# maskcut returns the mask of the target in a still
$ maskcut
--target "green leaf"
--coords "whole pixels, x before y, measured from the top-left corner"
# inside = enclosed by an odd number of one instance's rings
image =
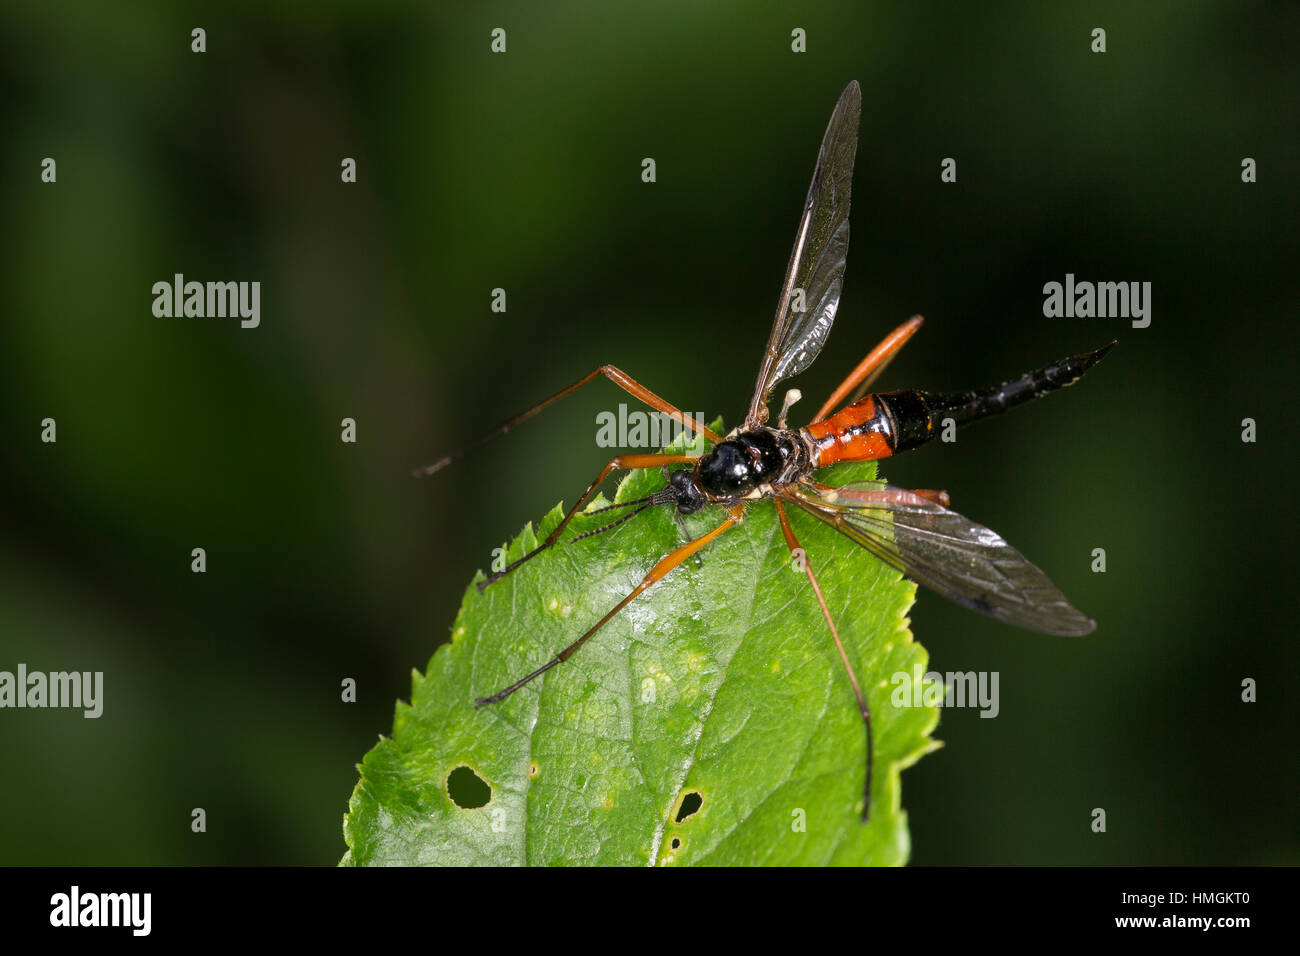
[[[891,707],[892,674],[926,672],[927,655],[906,627],[916,587],[888,566],[797,509],[787,509],[870,701],[875,735],[875,772],[870,823],[860,823],[866,741],[855,700],[812,590],[788,552],[771,500],[748,505],[745,520],[681,566],[612,619],[572,658],[500,703],[476,709],[473,699],[494,693],[552,658],[620,600],[660,558],[685,540],[671,508],[651,508],[612,531],[575,543],[569,538],[607,523],[614,515],[578,515],[559,544],[484,591],[468,586],[448,644],[435,651],[425,675],[413,674],[411,704],[397,703],[393,732],[365,756],[344,824],[348,864],[902,864],[910,847],[899,772],[938,745],[928,737],[939,717],[935,707]],[[642,497],[663,485],[659,471],[638,471],[620,483],[615,501]],[[521,555],[558,524],[564,510],[557,504],[535,534],[530,524],[508,547],[509,561]],[[830,484],[874,478],[874,463],[820,472]],[[686,520],[692,538],[719,524],[725,513],[712,506]]]

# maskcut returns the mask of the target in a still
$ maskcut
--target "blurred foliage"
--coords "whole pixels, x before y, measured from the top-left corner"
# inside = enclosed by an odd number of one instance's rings
[[[521,4],[155,3],[22,3],[0,9],[0,85],[7,108],[2,275],[0,668],[105,670],[105,713],[0,711],[0,748],[11,770],[1,800],[4,863],[334,863],[356,758],[391,724],[394,704],[451,622],[465,583],[507,533],[582,489],[601,464],[593,417],[624,398],[601,384],[429,482],[409,471],[608,360],[691,411],[734,418],[746,404],[825,117],[847,79],[863,83],[864,104],[848,275],[832,346],[798,383],[813,406],[884,332],[915,311],[928,322],[879,384],[949,389],[982,385],[1118,337],[1112,357],[1076,388],[887,465],[891,481],[950,490],[958,509],[997,530],[1043,568],[1100,627],[1087,641],[1057,641],[1010,630],[922,593],[911,625],[937,669],[1001,672],[1001,716],[946,713],[937,733],[949,745],[907,775],[915,863],[1297,863],[1294,748],[1297,603],[1288,513],[1296,362],[1296,7],[1254,3],[982,5]],[[152,316],[150,287],[174,275],[262,281],[262,326]],[[1042,318],[1042,285],[1065,276],[1154,283],[1153,324]],[[1259,704],[1239,703],[1243,678],[1260,681]],[[1092,27],[1108,29],[1108,53],[1089,53]],[[1242,156],[1258,159],[1259,183],[1240,182]],[[958,183],[939,183],[939,161],[958,159]],[[38,441],[42,418],[58,419],[58,444]],[[189,832],[190,808],[207,809],[208,833]],[[191,548],[207,549],[208,573],[189,573]],[[359,422],[358,444],[338,441],[343,417]],[[339,183],[345,156],[359,161],[359,183]],[[1096,806],[1109,811],[1105,837],[1087,829]],[[1107,549],[1108,573],[1089,573],[1092,548]],[[507,29],[508,53],[490,53],[489,31]],[[39,182],[45,156],[58,160],[58,184]],[[793,27],[807,30],[808,54],[789,52]],[[190,53],[192,27],[207,29],[207,53]],[[1240,442],[1242,418],[1258,420],[1258,443]],[[358,680],[358,703],[340,703],[341,681]],[[645,156],[657,159],[658,182],[640,182]],[[488,309],[496,287],[508,291],[507,313]]]

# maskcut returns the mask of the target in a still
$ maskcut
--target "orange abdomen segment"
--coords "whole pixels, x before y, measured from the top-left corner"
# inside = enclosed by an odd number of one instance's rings
[[[812,440],[817,458],[813,467],[821,467],[842,461],[865,461],[889,457],[893,452],[893,431],[892,422],[875,400],[874,396],[868,395],[859,401],[846,407],[825,420],[807,425],[804,431]]]

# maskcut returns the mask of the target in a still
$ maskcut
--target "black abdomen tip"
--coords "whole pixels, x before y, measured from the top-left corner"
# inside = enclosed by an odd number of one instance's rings
[[[1098,362],[1116,345],[1118,340],[1112,340],[1111,342],[1090,353],[1080,357],[1080,361],[1083,368],[1085,370]]]

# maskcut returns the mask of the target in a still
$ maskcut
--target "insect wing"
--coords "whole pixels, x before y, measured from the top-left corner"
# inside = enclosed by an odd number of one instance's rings
[[[793,503],[857,543],[913,580],[961,605],[1022,628],[1055,635],[1080,636],[1091,632],[1096,624],[1077,610],[1040,570],[993,531],[912,492],[880,482],[857,482],[837,488],[802,485],[791,486],[787,494]]]
[[[775,384],[806,369],[816,358],[830,333],[838,308],[848,250],[850,198],[861,108],[861,90],[854,80],[843,91],[830,120],[822,142],[781,293],[771,334],[762,361],[746,421],[747,428],[761,424],[768,416],[767,404]]]

